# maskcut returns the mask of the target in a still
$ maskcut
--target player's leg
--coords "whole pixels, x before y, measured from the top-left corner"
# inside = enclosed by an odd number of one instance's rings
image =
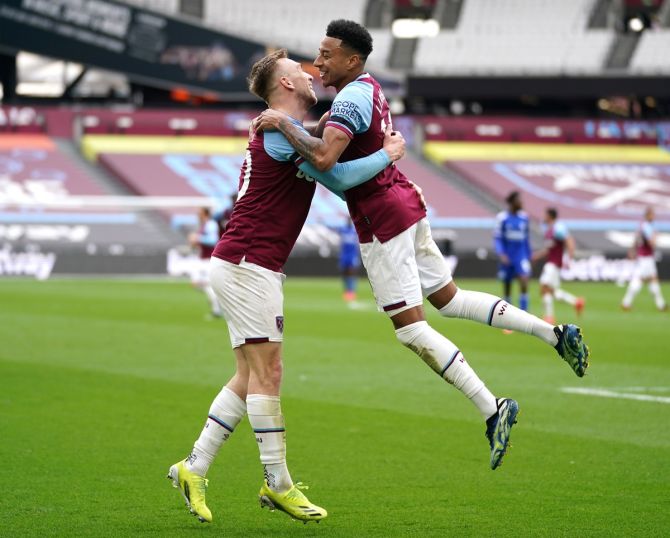
[[[256,437],[259,449],[261,462],[264,466],[265,477],[270,487],[277,491],[285,491],[291,488],[293,484],[286,463],[285,425],[280,402],[280,388],[282,372],[281,345],[278,341],[243,345],[243,351],[248,362],[250,371],[248,388],[247,405],[249,420]]]
[[[211,258],[207,260],[203,260],[203,290],[209,302],[211,312],[214,317],[222,317],[222,311],[219,299],[218,299],[215,291],[212,286],[211,279]]]
[[[553,325],[555,323],[554,308],[554,290],[549,286],[541,283],[540,290],[542,299],[543,307],[543,320]]]
[[[631,309],[634,298],[638,294],[642,287],[642,280],[637,272],[636,272],[631,279],[629,283],[622,301],[621,305],[622,309],[627,311]]]
[[[172,481],[174,487],[180,489],[188,508],[202,522],[212,522],[212,514],[206,504],[206,493],[208,481],[205,477],[212,463],[224,443],[229,439],[237,425],[246,413],[246,388],[248,383],[249,371],[246,361],[239,349],[235,349],[237,367],[235,374],[219,393],[211,404],[205,425],[188,456],[183,460],[173,465],[168,472],[168,476]]]
[[[422,226],[421,222],[383,244],[375,238],[372,243],[361,244],[361,255],[379,308],[388,314],[394,326],[397,339],[406,347],[415,353],[436,373],[463,393],[478,409],[484,419],[500,423],[499,429],[506,422],[495,419],[498,413],[498,402],[467,362],[458,347],[447,338],[429,326],[425,319],[422,303],[421,283],[415,258],[417,231]],[[498,445],[490,463],[494,469],[498,466],[507,446],[509,430],[502,446]],[[437,246],[434,255],[446,265]]]
[[[430,327],[423,317],[422,307],[418,306],[391,317],[395,327],[396,336],[403,345],[418,355],[436,374],[463,393],[475,405],[486,422],[486,434],[490,447],[490,467],[495,470],[500,464],[508,448],[512,425],[516,423],[518,411],[517,401],[507,398],[496,398],[467,362],[459,348],[450,340]]]
[[[209,468],[221,447],[230,437],[237,426],[247,412],[246,407],[247,386],[249,381],[249,367],[240,349],[238,348],[234,350],[237,366],[236,373],[217,395],[211,405],[205,425],[190,454],[186,459],[186,468],[190,471],[203,476],[207,474]]]
[[[649,290],[653,297],[657,308],[659,311],[663,311],[667,310],[667,304],[662,294],[662,293],[659,281],[657,277],[654,277],[649,280],[648,286]]]
[[[429,301],[444,317],[467,319],[499,328],[517,331],[534,336],[555,348],[558,353],[571,367],[578,377],[582,377],[588,365],[589,350],[583,341],[580,327],[570,324],[566,324],[555,326],[496,297],[487,293],[460,289],[453,282],[428,296]]]
[[[202,288],[208,300],[209,305],[212,316],[219,318],[222,316],[221,308],[218,301],[215,293],[213,289],[207,282]]]
[[[539,280],[541,296],[543,305],[543,320],[553,325],[555,323],[554,308],[554,291],[558,286],[560,282],[559,277],[559,271],[557,266],[554,263],[548,262],[544,264]]]
[[[522,260],[519,264],[517,271],[517,276],[520,288],[519,307],[521,310],[528,311],[529,305],[529,297],[528,293],[530,274],[530,265],[528,260]]]
[[[292,481],[286,462],[286,434],[284,417],[281,410],[280,391],[282,372],[281,345],[278,341],[243,345],[243,351],[250,368],[247,402],[249,420],[259,447],[260,459],[263,466],[265,479],[259,494],[261,505],[284,511],[293,518],[303,521],[319,521],[327,516],[326,510],[310,502]]]
[[[342,271],[344,290],[344,296],[345,301],[352,301],[356,299],[356,279],[355,272],[356,270],[352,262],[348,260],[346,265],[343,265]]]
[[[417,251],[417,260],[419,264],[423,291],[432,305],[445,317],[467,319],[498,328],[517,331],[535,336],[556,349],[559,354],[571,367],[579,377],[583,376],[588,364],[588,348],[582,341],[581,330],[573,325],[554,326],[512,305],[500,298],[490,294],[476,291],[459,289],[451,278],[448,268],[444,262],[440,263],[434,251],[438,250],[428,231],[424,231],[425,236],[421,247]]]
[[[503,296],[506,302],[511,304],[511,290],[513,278],[511,274],[512,269],[511,265],[502,265],[502,263],[499,267],[498,277],[502,281],[503,285]]]
[[[279,394],[282,374],[281,343],[283,339],[283,275],[243,261],[238,266],[212,258],[212,281],[220,299],[234,346],[239,346],[249,368],[249,379],[246,396],[247,413],[257,441],[266,479],[260,491],[261,503],[284,511],[293,517],[304,521],[319,520],[327,516],[325,510],[311,503],[292,482],[286,463],[285,429]]]
[[[653,297],[657,309],[663,311],[667,309],[667,306],[660,287],[655,259],[651,256],[647,256],[640,259],[640,275],[648,284],[649,290]]]

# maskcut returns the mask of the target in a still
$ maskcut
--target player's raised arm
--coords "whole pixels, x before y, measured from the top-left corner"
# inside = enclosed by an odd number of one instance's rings
[[[405,141],[401,134],[393,131],[389,125],[385,133],[383,148],[368,156],[343,163],[338,163],[331,169],[327,171],[320,171],[307,161],[297,162],[299,168],[338,195],[349,189],[361,184],[373,178],[387,166],[403,157],[405,149]]]
[[[313,165],[317,170],[324,171],[331,169],[338,160],[350,141],[350,137],[338,129],[328,126],[324,127],[323,138],[312,137],[305,131],[294,124],[286,114],[272,109],[266,109],[255,121],[256,131],[275,130],[281,131],[298,153]]]

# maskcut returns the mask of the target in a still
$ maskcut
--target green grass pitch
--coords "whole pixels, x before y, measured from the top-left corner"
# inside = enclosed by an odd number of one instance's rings
[[[494,472],[488,468],[489,453],[482,422],[475,408],[396,341],[388,319],[374,310],[367,283],[361,282],[361,309],[349,310],[341,300],[338,280],[288,278],[285,289],[285,374],[282,403],[287,422],[289,467],[295,480],[310,484],[309,497],[329,510],[329,518],[320,524],[301,525],[278,512],[261,511],[256,497],[262,478],[257,449],[247,421],[243,421],[210,470],[208,500],[215,522],[205,526],[188,514],[178,493],[164,477],[169,466],[187,455],[202,426],[212,398],[232,372],[233,363],[225,322],[204,322],[205,298],[184,283],[101,280],[0,280],[0,536],[301,536],[305,537],[442,536],[667,536],[670,528],[670,355],[668,343],[670,316],[656,312],[646,290],[638,296],[633,313],[623,314],[617,306],[624,291],[611,284],[576,284],[565,286],[588,298],[582,325],[593,356],[586,378],[579,380],[551,348],[528,336],[509,334],[470,322],[442,319],[431,313],[428,320],[457,344],[494,393],[517,398],[522,412],[503,466]],[[561,392],[564,387],[578,387],[651,397],[645,401]],[[460,286],[499,293],[495,281],[462,281]],[[559,319],[573,319],[570,308],[558,306]],[[539,311],[538,287],[534,283],[531,307]]]

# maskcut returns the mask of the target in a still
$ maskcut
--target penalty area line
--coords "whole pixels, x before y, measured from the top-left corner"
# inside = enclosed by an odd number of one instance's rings
[[[564,387],[560,389],[563,393],[584,395],[608,398],[623,399],[670,404],[670,397],[633,393],[621,392],[605,389],[574,387]]]

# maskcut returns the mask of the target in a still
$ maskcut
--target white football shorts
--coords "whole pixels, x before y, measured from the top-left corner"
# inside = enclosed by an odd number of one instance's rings
[[[540,284],[545,285],[555,290],[559,289],[561,281],[560,277],[560,273],[561,269],[555,264],[551,262],[548,262],[544,264],[541,275],[539,280]]]
[[[208,286],[210,281],[210,258],[198,258],[194,263],[190,275],[192,284],[198,286]]]
[[[649,279],[657,277],[657,269],[655,259],[653,256],[638,256],[635,268],[634,275],[643,280]]]
[[[212,256],[210,277],[212,286],[218,299],[228,326],[232,347],[236,348],[242,345],[267,342],[282,342],[284,325],[283,308],[283,290],[284,274],[275,272],[243,260],[237,265]]]
[[[366,269],[379,310],[392,316],[410,308],[423,304],[423,297],[430,295],[448,284],[453,279],[448,265],[432,237],[428,220],[425,218],[386,242],[382,243],[375,237],[372,242],[360,244],[362,262]]]

